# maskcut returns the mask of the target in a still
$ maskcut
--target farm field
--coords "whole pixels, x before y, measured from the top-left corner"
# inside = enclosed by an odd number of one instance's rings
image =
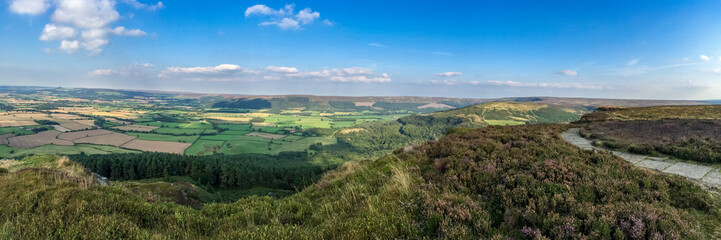
[[[166,142],[162,141],[152,141],[135,139],[122,145],[123,148],[133,149],[137,150],[153,152],[159,152],[170,153],[183,154],[187,148],[192,145],[189,143]]]
[[[142,132],[151,132],[159,128],[158,126],[137,125],[136,125],[124,125],[120,126],[112,127],[112,129],[122,130],[123,131]]]

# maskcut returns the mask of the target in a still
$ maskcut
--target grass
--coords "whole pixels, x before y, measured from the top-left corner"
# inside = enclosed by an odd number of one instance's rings
[[[15,149],[5,145],[0,146],[0,156],[10,158],[17,158],[30,155],[45,154],[50,154],[71,155],[84,153],[89,155],[98,154],[123,153],[135,153],[139,151],[125,149],[112,146],[87,144],[77,144],[73,146],[46,145],[28,149]],[[9,152],[14,151],[13,154]]]
[[[135,136],[139,139],[143,140],[160,141],[178,142],[185,143],[192,143],[199,138],[197,137],[199,136],[180,136],[168,135],[148,133],[144,133],[126,132],[125,135]]]
[[[268,149],[268,143],[257,141],[227,141],[222,147],[220,153],[229,154],[252,153],[269,154],[270,152]]]
[[[234,131],[250,131],[251,127],[251,125],[243,124],[234,125],[230,125],[224,124],[226,125],[218,125],[218,128],[231,130]]]
[[[0,135],[6,134],[8,133],[12,133],[16,135],[26,135],[33,134],[35,133],[26,129],[34,127],[40,127],[38,126],[25,126],[23,130],[19,127],[6,127],[0,128]]]
[[[337,144],[337,139],[332,137],[307,137],[298,139],[291,142],[287,142],[276,140],[270,145],[271,149],[270,153],[275,155],[281,152],[288,151],[299,151],[301,152],[306,150],[312,145],[317,143],[321,143],[325,145],[333,144]]]
[[[189,147],[185,150],[185,154],[194,155],[210,155],[214,153],[214,151],[220,150],[221,146],[226,142],[224,141],[219,141],[202,139],[198,139]]]
[[[517,121],[509,120],[489,120],[487,119],[483,121],[487,122],[490,125],[499,125],[504,126],[509,125],[507,126],[522,125],[526,123]]]
[[[196,129],[176,128],[159,128],[153,131],[153,132],[161,134],[178,135],[199,135],[203,133],[206,129]]]

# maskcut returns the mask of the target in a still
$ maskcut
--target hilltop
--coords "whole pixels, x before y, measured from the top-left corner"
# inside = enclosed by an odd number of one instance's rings
[[[381,238],[487,238],[491,239],[520,238],[673,238],[700,239],[719,238],[719,200],[683,178],[639,169],[607,153],[584,151],[565,143],[558,134],[567,127],[556,125],[530,125],[525,126],[489,127],[473,130],[455,130],[438,141],[427,142],[377,159],[346,163],[342,167],[327,174],[314,185],[294,195],[280,199],[265,197],[250,197],[231,204],[212,204],[197,210],[163,202],[149,203],[131,191],[120,187],[87,186],[58,177],[56,172],[24,170],[4,174],[0,183],[0,201],[5,207],[0,210],[0,235],[12,238],[84,238],[108,234],[120,238],[286,238],[333,238],[356,239]]]

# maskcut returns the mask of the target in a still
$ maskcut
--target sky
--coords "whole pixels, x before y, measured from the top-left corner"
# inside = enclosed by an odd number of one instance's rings
[[[644,99],[721,99],[721,1],[512,1],[324,1],[168,0],[164,2],[145,0],[0,0],[0,85],[105,88],[261,95],[272,94],[303,94],[359,96],[428,96],[482,98],[540,96]]]

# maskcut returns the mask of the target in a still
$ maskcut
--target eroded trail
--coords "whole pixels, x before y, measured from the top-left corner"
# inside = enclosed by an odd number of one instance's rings
[[[592,145],[591,141],[580,136],[578,128],[573,128],[561,134],[564,140],[580,148],[588,150],[602,150],[609,151],[613,154],[637,166],[660,171],[666,173],[679,175],[696,180],[709,187],[721,188],[721,173],[718,168],[714,168],[696,164],[681,162],[665,158],[656,157],[652,157],[644,155],[613,151],[603,148],[597,147]]]

